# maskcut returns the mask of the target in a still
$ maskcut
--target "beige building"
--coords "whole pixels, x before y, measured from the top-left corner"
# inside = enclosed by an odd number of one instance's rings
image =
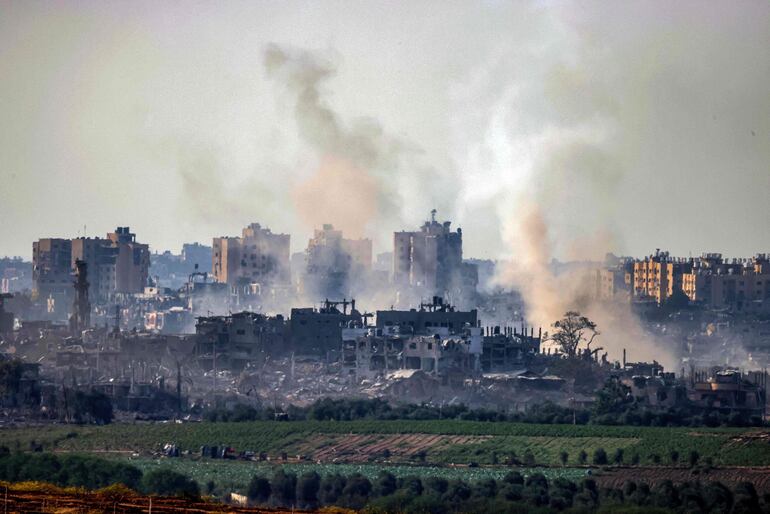
[[[241,237],[221,237],[213,239],[212,258],[212,268],[215,279],[219,282],[226,283],[234,286],[254,283],[267,287],[279,285],[284,286],[290,284],[290,236],[286,234],[273,234],[269,228],[263,228],[259,223],[253,223],[243,229]]]
[[[663,303],[677,291],[682,290],[683,275],[691,270],[693,265],[691,260],[671,258],[669,253],[656,250],[656,253],[634,263],[633,275],[634,287],[634,297],[641,300],[654,300],[659,304]]]
[[[700,303],[713,308],[734,308],[739,310],[756,307],[760,309],[770,304],[770,262],[766,254],[759,254],[752,259],[742,260],[724,261],[720,254],[705,254],[694,266],[690,272],[683,275],[683,290],[691,301]]]
[[[33,287],[39,296],[48,297],[53,292],[69,297],[72,292],[75,260],[84,260],[88,267],[89,297],[96,302],[105,302],[115,293],[131,294],[143,292],[149,273],[149,245],[137,243],[135,234],[131,233],[129,227],[118,227],[114,232],[108,233],[106,238],[42,239],[33,244]]]

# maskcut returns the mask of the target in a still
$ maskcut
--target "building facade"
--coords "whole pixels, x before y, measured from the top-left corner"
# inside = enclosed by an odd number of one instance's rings
[[[263,228],[259,223],[252,223],[242,231],[242,237],[221,237],[213,239],[212,252],[212,270],[216,280],[234,286],[243,286],[251,284],[258,284],[262,287],[283,286],[290,284],[290,236],[286,234],[275,234],[268,228]]]
[[[462,249],[462,230],[451,231],[451,222],[447,221],[440,223],[435,220],[436,211],[434,209],[431,213],[431,220],[424,223],[419,231],[410,232],[404,231],[394,233],[393,271],[393,282],[398,286],[408,285],[422,290],[431,295],[443,296],[449,291],[462,287],[465,280],[473,277],[469,270],[463,270]]]

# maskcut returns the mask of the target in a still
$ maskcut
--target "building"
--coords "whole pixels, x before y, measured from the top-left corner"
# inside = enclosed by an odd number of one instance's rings
[[[72,291],[71,263],[72,247],[71,241],[67,239],[47,238],[33,242],[33,294],[42,300],[50,299],[54,301],[54,305],[57,310],[69,308],[68,299],[71,295]]]
[[[411,286],[430,295],[444,296],[447,292],[470,285],[475,289],[476,284],[465,284],[466,279],[473,280],[473,274],[463,269],[462,248],[462,232],[459,228],[453,232],[450,227],[451,222],[447,221],[440,223],[435,220],[435,208],[431,213],[431,220],[424,223],[419,231],[411,232],[402,231],[394,233],[393,272],[393,282],[398,286]],[[479,280],[476,274],[475,281]]]
[[[325,355],[332,351],[339,351],[342,344],[342,328],[352,325],[360,325],[363,319],[361,313],[355,309],[355,300],[338,302],[325,300],[322,307],[318,309],[310,308],[292,308],[290,320],[291,347],[295,352]],[[347,311],[350,305],[350,312]]]
[[[136,235],[130,232],[130,227],[117,227],[115,232],[108,233],[106,238],[90,238],[82,237],[71,240],[70,268],[74,270],[76,261],[81,260],[88,264],[90,288],[89,296],[98,303],[106,302],[115,294],[141,294],[148,282],[150,263],[149,245],[136,242]]]
[[[633,260],[629,259],[607,268],[592,270],[595,287],[594,297],[599,300],[608,301],[618,300],[625,301],[630,301],[633,296],[634,274],[635,265]]]
[[[682,286],[684,292],[690,300],[710,308],[721,309],[727,308],[737,310],[761,310],[770,308],[770,259],[767,254],[758,254],[752,259],[725,261],[720,254],[705,254],[702,258],[695,262],[689,273],[684,274]]]
[[[676,292],[682,290],[683,275],[691,271],[693,264],[692,260],[678,259],[671,257],[668,252],[657,250],[654,254],[634,263],[633,273],[634,287],[634,297],[639,300],[653,300],[659,304],[663,303]]]
[[[339,297],[351,294],[351,283],[364,278],[364,274],[372,270],[372,241],[368,239],[345,239],[341,230],[335,230],[331,224],[324,224],[322,230],[315,230],[313,238],[309,240],[305,256],[305,272],[302,278],[302,288],[305,293],[314,297]]]
[[[431,335],[442,329],[448,333],[458,333],[468,326],[475,328],[478,324],[478,314],[476,309],[468,311],[458,311],[452,305],[445,303],[441,297],[433,297],[432,303],[421,303],[419,309],[401,310],[384,310],[376,312],[376,324],[378,328],[398,327],[402,333]]]
[[[290,284],[290,236],[286,234],[273,234],[269,228],[263,228],[259,223],[252,223],[242,231],[242,237],[221,237],[213,239],[212,253],[212,270],[216,280],[234,287],[257,284],[264,288],[276,286],[285,286]]]
[[[482,349],[482,329],[478,327],[466,327],[462,332],[450,336],[446,329],[437,334],[416,336],[401,333],[398,326],[391,326],[387,328],[366,327],[343,328],[343,345],[341,362],[345,375],[356,381],[389,375],[400,370],[420,371],[437,376],[443,376],[455,372],[465,375],[479,371],[479,359]]]
[[[187,243],[182,245],[181,261],[190,271],[195,270],[202,272],[211,272],[212,256],[212,247],[200,244],[201,243]]]
[[[241,312],[226,316],[199,317],[196,324],[195,356],[203,370],[227,370],[239,372],[249,365],[263,363],[267,355],[285,354],[287,333],[285,319],[281,316],[269,317],[261,314],[249,312]]]

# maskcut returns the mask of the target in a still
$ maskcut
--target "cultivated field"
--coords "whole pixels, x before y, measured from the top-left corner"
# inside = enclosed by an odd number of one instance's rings
[[[684,460],[694,450],[702,461],[710,459],[715,466],[770,466],[770,435],[766,429],[688,428],[546,425],[460,421],[372,421],[200,423],[165,423],[115,424],[101,427],[62,425],[0,429],[0,444],[15,450],[28,450],[36,445],[47,451],[70,451],[92,453],[133,452],[149,455],[171,441],[182,449],[197,453],[202,445],[227,445],[238,451],[265,452],[273,461],[285,452],[291,461],[300,456],[312,461],[354,463],[387,461],[466,464],[473,462],[481,464],[503,463],[514,454],[519,460],[529,451],[537,465],[559,466],[561,451],[568,452],[568,465],[577,465],[581,449],[588,454],[589,464],[595,450],[603,447],[611,460],[617,448],[623,449],[623,463],[629,464],[636,458],[641,465],[669,464],[669,456],[675,449]]]

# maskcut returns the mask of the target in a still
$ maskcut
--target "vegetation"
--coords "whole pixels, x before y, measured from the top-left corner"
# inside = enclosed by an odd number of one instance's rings
[[[484,409],[471,409],[464,405],[438,406],[412,404],[393,406],[381,399],[322,399],[305,408],[290,406],[284,413],[271,407],[259,408],[237,404],[233,409],[214,409],[204,412],[204,420],[216,422],[271,421],[278,419],[286,421],[345,421],[373,419],[390,421],[401,420],[436,420],[443,419],[469,421],[534,423],[539,424],[582,424],[650,426],[685,426],[700,427],[735,426],[739,427],[762,426],[762,421],[760,417],[750,418],[744,414],[721,414],[717,411],[705,413],[684,408],[660,409],[650,409],[631,396],[629,388],[615,379],[609,379],[596,394],[597,401],[592,411],[559,406],[549,402],[536,405],[525,412],[508,413],[500,411]]]
[[[719,428],[685,428],[512,423],[451,420],[358,420],[344,422],[328,421],[209,423],[161,424],[112,424],[104,426],[50,426],[0,429],[0,444],[21,451],[33,448],[79,452],[114,450],[146,452],[155,451],[168,442],[176,443],[181,449],[196,452],[204,445],[227,445],[238,451],[264,452],[275,457],[285,451],[291,456],[315,451],[352,435],[370,435],[374,438],[391,434],[444,434],[448,436],[470,436],[466,443],[440,447],[426,447],[426,463],[466,463],[492,464],[496,457],[499,464],[521,464],[528,449],[538,465],[562,465],[561,451],[569,453],[568,465],[583,464],[580,453],[584,451],[589,462],[597,448],[603,448],[610,457],[616,455],[618,447],[623,449],[622,464],[630,464],[635,457],[643,464],[669,462],[672,451],[676,451],[687,462],[694,450],[701,461],[710,457],[715,465],[766,465],[770,460],[770,447],[755,429]],[[395,455],[396,447],[388,449]]]
[[[575,311],[568,311],[561,320],[559,320],[552,324],[554,332],[548,339],[558,345],[561,351],[569,358],[574,358],[577,354],[580,344],[586,343],[586,350],[590,352],[590,346],[595,338],[600,334],[595,323],[586,317]]]
[[[447,480],[442,478],[413,476],[397,477],[385,471],[372,480],[358,474],[349,475],[331,474],[322,477],[312,472],[299,476],[278,469],[271,479],[255,475],[246,495],[253,504],[275,507],[315,509],[322,506],[361,509],[368,513],[519,512],[559,512],[569,510],[581,512],[668,512],[717,513],[770,512],[770,495],[760,497],[751,483],[741,483],[732,490],[719,482],[674,484],[670,481],[663,481],[653,487],[629,481],[621,488],[601,488],[590,478],[577,482],[560,478],[549,480],[544,475],[534,474],[526,477],[514,471],[497,480],[490,478],[471,482],[459,479]]]

